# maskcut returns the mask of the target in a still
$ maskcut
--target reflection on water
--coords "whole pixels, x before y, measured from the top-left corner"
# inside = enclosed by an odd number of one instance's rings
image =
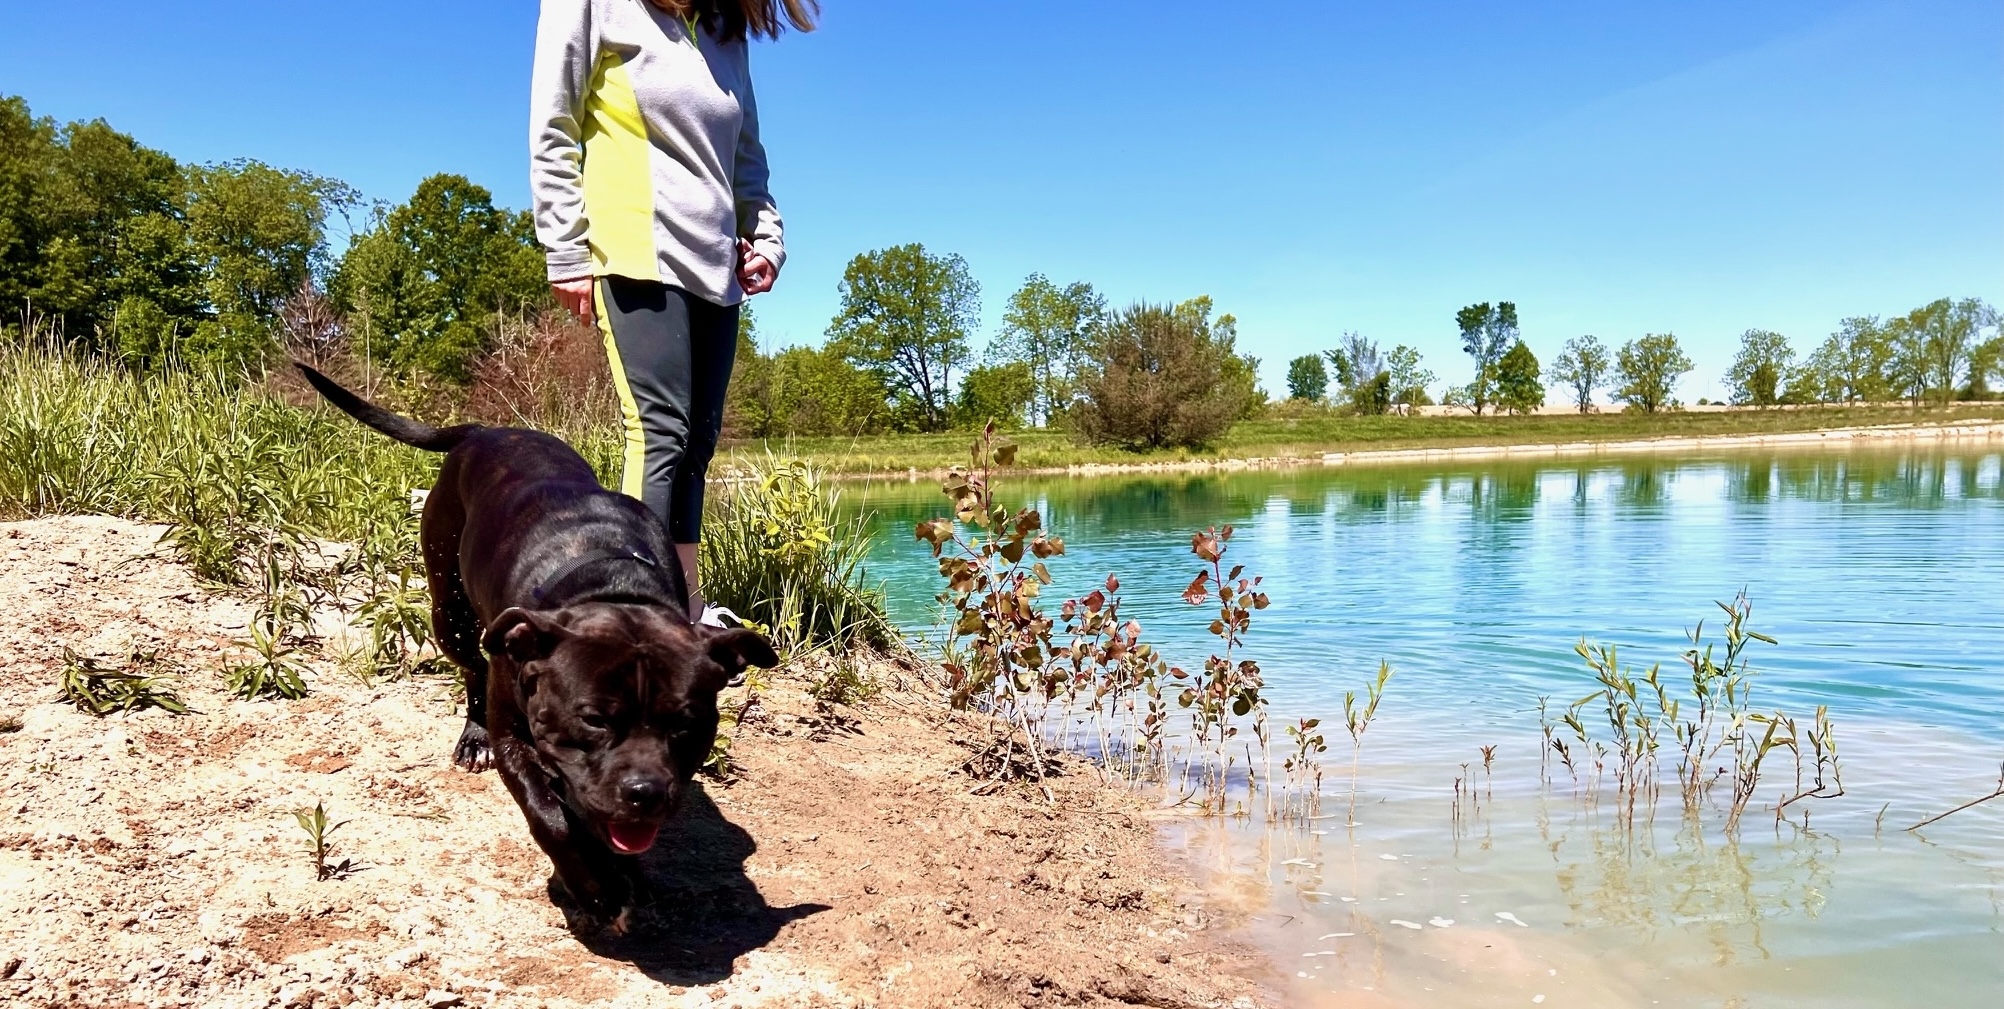
[[[1269,829],[1255,822],[1197,821],[1179,826],[1173,841],[1214,900],[1244,910],[1308,1006],[1991,1006],[2004,998],[2004,802],[1972,810],[1916,836],[1901,828],[1994,788],[2004,726],[2004,452],[1948,446],[1895,451],[1753,453],[1680,460],[1652,457],[1087,479],[1003,479],[1002,499],[1038,507],[1070,552],[1052,565],[1061,591],[1119,573],[1126,605],[1171,660],[1189,664],[1207,653],[1203,622],[1176,598],[1196,566],[1186,551],[1192,530],[1234,524],[1233,558],[1266,577],[1275,605],[1257,616],[1246,647],[1263,665],[1276,721],[1317,714],[1339,728],[1342,692],[1360,688],[1382,656],[1398,668],[1365,753],[1357,827],[1335,818]],[[1682,822],[1674,802],[1633,829],[1541,782],[1537,698],[1563,705],[1595,688],[1571,648],[1582,635],[1621,646],[1624,659],[1678,673],[1686,629],[1743,586],[1755,604],[1752,625],[1781,641],[1754,649],[1758,708],[1831,706],[1845,759],[1846,797],[1817,805],[1813,831],[1774,823],[1764,788],[1736,842]],[[935,567],[908,530],[943,511],[936,487],[925,482],[848,487],[847,502],[881,514],[871,572],[887,581],[895,617],[910,629],[932,625]],[[1499,755],[1479,806],[1454,816],[1453,782],[1484,745]],[[1330,810],[1347,806],[1347,773],[1331,775]]]

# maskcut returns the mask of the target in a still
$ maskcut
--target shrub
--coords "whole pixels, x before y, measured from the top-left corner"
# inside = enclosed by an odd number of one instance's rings
[[[1084,399],[1070,414],[1075,427],[1088,442],[1138,450],[1174,446],[1197,448],[1213,442],[1261,404],[1255,378],[1256,360],[1235,353],[1235,324],[1229,314],[1212,323],[1208,298],[1170,308],[1140,304],[1113,316],[1100,334],[1093,364],[1082,377]]]

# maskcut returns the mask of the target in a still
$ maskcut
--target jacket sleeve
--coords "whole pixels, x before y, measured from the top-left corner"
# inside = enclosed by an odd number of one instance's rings
[[[549,279],[555,281],[588,277],[593,272],[582,184],[582,110],[593,71],[597,48],[590,0],[542,0],[532,67],[530,131],[530,184],[536,234],[545,251]]]
[[[786,255],[783,239],[783,223],[769,190],[769,173],[765,150],[760,139],[757,104],[749,70],[748,57],[744,91],[741,97],[742,121],[735,158],[733,186],[739,236],[750,241],[754,251],[764,256],[776,269],[784,267]]]

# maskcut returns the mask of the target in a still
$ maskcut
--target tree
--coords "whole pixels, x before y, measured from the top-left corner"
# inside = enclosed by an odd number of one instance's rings
[[[308,173],[279,169],[254,161],[238,161],[190,169],[187,229],[190,248],[203,274],[202,290],[210,318],[197,325],[188,345],[191,355],[245,361],[273,348],[278,314],[285,301],[311,282],[326,253],[324,228],[330,197],[346,188]]]
[[[1615,397],[1647,413],[1654,413],[1670,403],[1676,382],[1694,366],[1682,350],[1674,334],[1652,334],[1626,344],[1617,352],[1616,369],[1620,385]]]
[[[1464,350],[1475,362],[1475,376],[1468,387],[1476,414],[1481,414],[1493,397],[1495,369],[1502,356],[1519,338],[1518,316],[1514,302],[1501,302],[1492,307],[1488,302],[1467,306],[1458,312],[1456,318]]]
[[[1987,401],[1991,395],[1990,378],[1994,375],[2004,378],[2004,332],[2000,332],[1981,343],[1972,351],[1968,392],[1970,400]],[[1996,327],[1997,314],[1993,311],[1991,315],[1991,326]]]
[[[1603,384],[1611,364],[1608,351],[1594,335],[1583,335],[1569,340],[1553,363],[1552,378],[1568,386],[1573,390],[1575,403],[1581,415],[1591,412],[1593,392]]]
[[[1876,316],[1846,318],[1840,324],[1840,328],[1829,336],[1808,359],[1804,382],[1818,387],[1818,400],[1852,403],[1882,400],[1890,393],[1887,373],[1890,363],[1890,349],[1885,330]]]
[[[330,281],[330,293],[340,307],[351,315],[372,359],[398,374],[423,373],[459,382],[470,377],[473,361],[487,346],[495,317],[547,304],[549,292],[541,253],[528,214],[495,208],[489,191],[456,174],[436,174],[422,181],[408,202],[379,214],[371,227],[354,239]]]
[[[1324,352],[1324,356],[1332,367],[1338,384],[1345,392],[1346,398],[1357,413],[1367,415],[1381,415],[1389,409],[1391,398],[1391,380],[1376,342],[1354,331],[1344,333],[1336,348]]]
[[[1021,428],[1037,392],[1035,374],[1026,362],[1012,361],[1007,363],[982,365],[969,370],[962,379],[959,400],[955,403],[956,425],[963,428],[978,428],[990,421],[1005,429]]]
[[[1030,370],[1034,388],[1029,421],[1047,427],[1075,397],[1075,379],[1089,347],[1092,332],[1106,313],[1104,298],[1087,283],[1075,282],[1060,288],[1041,274],[1032,274],[1009,299],[1002,329],[989,349],[990,364],[1022,363]]]
[[[1519,339],[1499,360],[1495,369],[1495,396],[1498,405],[1518,414],[1532,413],[1543,406],[1545,399],[1545,388],[1540,376],[1540,363],[1526,343]]]
[[[1094,361],[1081,375],[1082,400],[1074,410],[1078,431],[1087,441],[1138,450],[1168,446],[1200,447],[1213,441],[1258,407],[1260,399],[1256,381],[1257,359],[1236,353],[1234,320],[1229,314],[1212,321],[1210,299],[1200,298],[1169,308],[1141,304],[1111,316],[1095,342]]]
[[[1290,363],[1287,378],[1290,400],[1320,402],[1326,395],[1329,378],[1320,356],[1311,354],[1295,358]]]
[[[1987,304],[1978,299],[1963,299],[1959,301],[1943,298],[1916,309],[1907,316],[1902,332],[1916,344],[1908,351],[1916,358],[1909,367],[1922,375],[1925,389],[1944,405],[1952,399],[1965,381],[1975,384],[1977,377],[1972,364],[1983,330],[1994,324],[1994,314]]]
[[[840,354],[826,349],[793,346],[768,355],[758,350],[755,321],[749,309],[740,315],[740,340],[727,402],[726,428],[733,437],[772,438],[799,436],[859,436],[880,433],[888,428],[887,392],[875,376],[856,368]]]
[[[1888,320],[1882,328],[1887,358],[1884,375],[1890,392],[1907,399],[1912,407],[1919,408],[1927,396],[1932,370],[1927,337],[1918,311]]]
[[[915,243],[859,254],[849,263],[840,286],[841,307],[827,331],[831,347],[857,367],[876,375],[892,393],[894,412],[900,425],[927,432],[943,431],[950,424],[954,372],[969,361],[968,334],[978,321],[980,289],[960,255],[930,255],[922,244]]]
[[[1399,345],[1386,355],[1385,362],[1390,400],[1394,404],[1405,408],[1408,413],[1431,402],[1426,390],[1435,380],[1435,374],[1423,367],[1421,355],[1416,349],[1406,345]]]
[[[1784,336],[1768,330],[1750,329],[1742,333],[1740,350],[1725,376],[1732,393],[1732,402],[1764,409],[1781,403],[1784,381],[1791,374],[1795,353]]]

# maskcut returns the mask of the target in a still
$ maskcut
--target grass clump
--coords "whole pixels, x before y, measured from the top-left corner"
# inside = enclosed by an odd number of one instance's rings
[[[120,711],[129,712],[156,707],[176,715],[188,715],[189,709],[179,695],[177,682],[164,673],[166,666],[156,652],[134,651],[123,666],[109,666],[65,647],[60,680],[60,698],[90,714],[101,717]]]
[[[780,653],[791,657],[826,649],[842,655],[859,646],[889,648],[897,639],[886,613],[883,590],[869,586],[863,562],[870,545],[867,515],[844,520],[837,515],[838,494],[825,489],[818,472],[806,462],[767,456],[742,469],[737,480],[712,496],[701,547],[702,593],[760,626]]]

